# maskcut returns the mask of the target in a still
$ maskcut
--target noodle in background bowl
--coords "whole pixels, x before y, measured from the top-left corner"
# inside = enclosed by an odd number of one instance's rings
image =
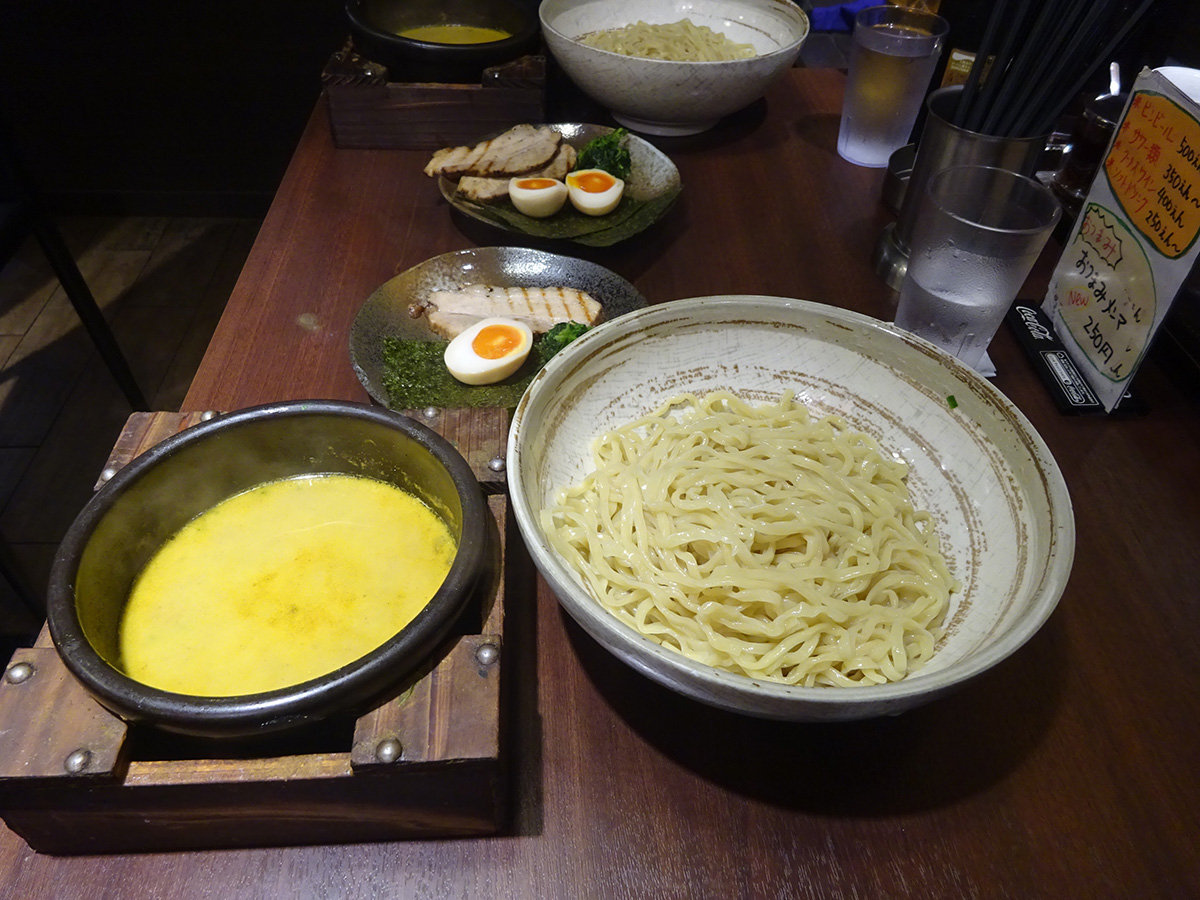
[[[539,9],[543,35],[555,60],[582,91],[609,109],[616,120],[637,132],[660,135],[685,135],[703,131],[757,99],[793,64],[810,30],[807,15],[790,0],[707,0],[702,5],[680,0],[544,0]],[[685,19],[722,33],[735,43],[754,45],[757,57],[716,62],[679,62],[631,57],[581,44],[576,38],[595,31],[617,28],[643,21],[652,24],[669,24]]]
[[[1033,427],[1003,395],[978,375],[928,343],[869,317],[815,303],[774,297],[726,296],[682,300],[637,311],[598,326],[558,354],[534,381],[515,412],[508,448],[509,491],[518,524],[535,564],[569,614],[600,644],[641,673],[673,690],[714,706],[761,717],[799,721],[847,720],[900,713],[958,687],[1012,654],[1043,625],[1065,588],[1074,556],[1075,529],[1069,494],[1057,464]],[[848,688],[790,686],[723,671],[688,659],[628,628],[599,604],[542,533],[538,517],[560,488],[577,482],[592,468],[591,443],[599,433],[647,414],[674,395],[723,389],[755,401],[773,400],[790,388],[815,416],[837,414],[910,464],[908,484],[915,506],[933,513],[946,560],[963,589],[952,596],[945,635],[927,665],[896,683]]]

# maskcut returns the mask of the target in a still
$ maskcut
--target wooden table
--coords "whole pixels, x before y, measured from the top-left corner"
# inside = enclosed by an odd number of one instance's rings
[[[961,692],[895,719],[821,726],[769,723],[718,712],[675,696],[617,663],[567,620],[525,559],[517,559],[527,590],[510,592],[514,811],[507,834],[483,839],[75,858],[34,855],[14,834],[0,831],[0,897],[427,897],[431,898],[1200,897],[1200,606],[1195,574],[1200,498],[1200,422],[1196,402],[1153,357],[1138,379],[1151,411],[1137,418],[1071,418],[1060,416],[1006,329],[993,344],[998,386],[1032,419],[1062,466],[1075,503],[1079,542],[1073,576],[1055,615],[1026,647]],[[889,215],[878,201],[881,173],[846,164],[834,152],[843,78],[837,71],[796,69],[757,106],[707,136],[659,142],[679,165],[685,188],[677,207],[641,240],[582,253],[628,278],[653,302],[718,293],[781,293],[890,318],[893,296],[869,270],[869,251]],[[229,409],[282,398],[366,398],[347,361],[347,330],[360,303],[389,276],[436,254],[506,238],[451,214],[421,169],[424,153],[334,150],[323,109],[316,109],[185,403],[185,409]]]

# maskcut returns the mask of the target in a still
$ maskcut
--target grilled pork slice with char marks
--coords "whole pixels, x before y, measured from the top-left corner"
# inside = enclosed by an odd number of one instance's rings
[[[448,341],[486,317],[467,314],[444,312],[434,309],[428,309],[426,315],[430,329],[438,336]]]
[[[510,177],[490,177],[465,175],[458,180],[455,193],[467,199],[477,203],[491,203],[502,199],[508,195]]]
[[[424,170],[425,174],[456,179],[464,175],[508,177],[527,173],[546,165],[553,159],[561,143],[561,134],[549,127],[520,124],[494,138],[469,147],[464,146],[444,148],[436,151]]]
[[[565,179],[566,175],[574,169],[578,155],[576,148],[567,143],[560,143],[558,150],[550,162],[544,168],[534,173],[530,173],[530,177],[540,176],[561,180]]]
[[[511,176],[496,177],[490,176],[464,175],[459,179],[456,189],[457,193],[474,202],[485,203],[497,201],[507,196]],[[561,143],[553,159],[545,167],[525,174],[519,177],[543,177],[561,180],[573,169],[577,158],[577,151],[571,144]]]
[[[458,291],[434,291],[423,305],[430,328],[443,338],[450,339],[481,318],[504,317],[523,321],[536,333],[544,333],[556,324],[573,321],[594,326],[602,314],[602,306],[585,291],[564,287],[533,288],[469,285]]]

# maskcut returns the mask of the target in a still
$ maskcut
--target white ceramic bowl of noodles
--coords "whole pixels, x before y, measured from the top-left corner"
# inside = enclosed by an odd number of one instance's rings
[[[930,344],[870,317],[806,301],[754,296],[722,296],[677,301],[629,313],[595,328],[559,353],[530,386],[516,410],[508,444],[508,484],[515,517],[536,566],[566,610],[591,637],[635,669],[671,689],[711,705],[761,717],[800,721],[857,719],[902,712],[954,689],[1008,657],[1032,636],[1052,612],[1067,583],[1074,554],[1075,529],[1071,503],[1061,472],[1041,438],[1021,413],[985,380]],[[744,676],[697,663],[640,635],[601,606],[543,534],[538,516],[563,486],[576,483],[592,468],[590,445],[597,434],[648,414],[673,395],[726,389],[753,401],[774,400],[788,388],[816,415],[835,413],[910,463],[908,485],[915,505],[934,514],[943,553],[962,588],[951,597],[945,634],[926,665],[894,683],[841,688],[792,686]]]
[[[681,135],[701,132],[762,96],[768,86],[792,66],[809,32],[809,19],[792,0],[706,0],[702,4],[686,0],[543,0],[538,11],[547,47],[563,70],[585,94],[608,108],[617,121],[638,132],[661,135]],[[685,18],[723,34],[736,43],[753,45],[756,57],[716,62],[681,62],[631,57],[586,45],[576,39],[588,33],[644,22],[654,25],[672,24]]]

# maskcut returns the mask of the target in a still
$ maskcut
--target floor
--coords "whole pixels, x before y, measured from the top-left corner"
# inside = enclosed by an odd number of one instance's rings
[[[30,239],[0,271],[0,533],[39,603],[58,543],[89,495],[111,448],[131,410],[95,350],[36,242]],[[259,220],[237,219],[129,217],[69,219],[58,224],[153,409],[175,410],[181,403],[257,233]],[[35,633],[41,622],[41,608],[29,609],[7,583],[0,581],[0,640],[19,641]]]

